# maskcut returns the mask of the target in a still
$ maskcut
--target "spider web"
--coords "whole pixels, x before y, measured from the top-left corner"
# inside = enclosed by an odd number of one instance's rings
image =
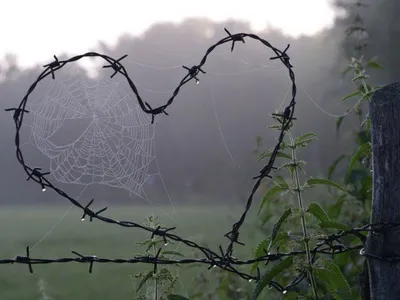
[[[30,143],[50,159],[50,171],[56,180],[62,183],[79,184],[84,185],[99,184],[126,189],[132,194],[143,197],[143,185],[150,176],[148,172],[150,164],[155,159],[154,144],[155,128],[151,123],[151,119],[142,111],[133,94],[124,91],[121,83],[108,78],[89,79],[85,74],[81,74],[71,76],[59,75],[48,84],[44,96],[30,100],[29,110],[32,115],[32,123],[30,127]]]

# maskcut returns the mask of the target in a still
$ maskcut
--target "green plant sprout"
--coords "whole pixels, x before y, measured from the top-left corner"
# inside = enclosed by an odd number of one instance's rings
[[[132,280],[139,281],[138,287],[136,289],[136,293],[138,293],[150,279],[154,283],[153,288],[150,288],[153,295],[149,296],[146,294],[142,294],[132,299],[135,300],[183,300],[188,298],[179,295],[173,294],[177,281],[179,278],[179,264],[174,265],[176,270],[173,272],[168,268],[164,267],[145,272],[141,272],[133,275],[131,275]],[[171,242],[167,240],[167,243],[161,236],[154,236],[154,237],[137,243],[141,246],[145,248],[145,255],[150,255],[154,257],[160,250],[159,259],[167,258],[167,255],[183,256],[180,252],[164,250]],[[152,215],[147,217],[144,225],[155,229],[162,225],[158,217]],[[139,256],[143,254],[136,254]]]
[[[306,209],[304,194],[307,190],[319,185],[323,185],[338,190],[343,196],[348,196],[346,188],[328,178],[319,178],[307,177],[305,170],[306,162],[297,158],[297,149],[306,148],[319,137],[314,133],[307,133],[295,138],[291,131],[292,123],[286,129],[286,134],[277,156],[284,161],[277,168],[277,173],[288,171],[289,175],[286,180],[280,173],[263,196],[259,209],[259,216],[263,211],[271,209],[271,202],[278,198],[283,212],[273,225],[271,234],[267,237],[257,246],[254,256],[256,258],[279,251],[287,252],[304,250],[306,259],[290,256],[271,266],[271,262],[254,290],[253,299],[257,298],[266,286],[274,285],[274,280],[283,281],[290,285],[291,274],[306,274],[308,285],[300,285],[288,290],[282,290],[282,299],[327,299],[328,296],[332,296],[336,299],[355,299],[351,289],[340,269],[335,263],[333,259],[318,258],[310,251],[317,243],[319,238],[335,230],[344,230],[350,228],[348,225],[338,222],[327,213],[319,203],[313,202],[308,204]],[[284,121],[281,117],[273,116],[277,123],[269,127],[281,131]],[[273,148],[263,152],[259,152],[259,160],[271,157]],[[257,261],[251,268],[252,272],[260,265]],[[292,224],[291,230],[286,230],[286,223]],[[259,136],[257,140],[258,146],[262,145],[262,140]],[[272,217],[262,219],[264,224]],[[300,171],[305,178],[302,184]],[[293,207],[297,201],[297,208]]]

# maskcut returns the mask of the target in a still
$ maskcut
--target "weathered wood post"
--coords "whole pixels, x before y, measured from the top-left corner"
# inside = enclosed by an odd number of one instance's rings
[[[395,82],[375,92],[370,103],[371,130],[373,155],[373,195],[371,223],[390,222],[400,222],[400,82]],[[377,300],[396,300],[400,299],[400,261],[387,261],[368,257],[368,254],[375,255],[381,257],[400,257],[400,227],[391,227],[383,232],[371,233],[368,236],[365,252],[367,253],[370,291],[370,299]]]

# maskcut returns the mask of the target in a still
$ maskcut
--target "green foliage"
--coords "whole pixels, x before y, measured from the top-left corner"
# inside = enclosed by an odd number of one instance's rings
[[[336,299],[350,300],[354,299],[351,288],[349,284],[338,266],[330,260],[320,259],[315,263],[316,267],[314,271],[321,285],[325,285],[325,286],[328,293],[323,296],[329,295],[332,296]]]
[[[131,276],[136,281],[140,281],[136,289],[136,293],[140,292],[145,285],[150,281],[153,283],[153,291],[159,300],[174,299],[178,300],[187,298],[172,293],[179,278],[179,274],[178,271],[179,265],[176,265],[175,275],[169,268],[164,267],[149,271],[135,274]],[[168,245],[163,238],[156,236],[137,243],[137,244],[145,248],[145,255],[151,255],[155,256],[160,248],[162,249]],[[154,229],[162,225],[158,217],[152,215],[147,217],[144,225]],[[181,253],[169,250],[162,250],[160,253],[159,258],[168,258],[164,255],[174,255],[183,256]],[[133,300],[151,300],[155,297],[144,294],[140,294]]]
[[[312,141],[317,140],[318,140],[318,138],[317,134],[313,133],[306,133],[301,136],[296,138],[294,145],[295,148],[299,148],[302,147],[306,148]]]
[[[318,139],[318,137],[315,133],[307,133],[295,138],[293,138],[289,129],[285,131],[288,139],[284,139],[281,144],[280,150],[282,154],[277,159],[289,160],[282,163],[276,170],[276,172],[288,171],[292,182],[288,183],[284,177],[278,175],[270,188],[265,193],[260,204],[259,213],[264,209],[267,203],[271,203],[271,200],[278,197],[282,197],[289,194],[296,197],[299,205],[299,211],[294,211],[291,206],[283,210],[272,226],[272,230],[271,235],[264,239],[257,247],[254,254],[256,258],[266,255],[269,255],[275,245],[277,250],[291,251],[304,245],[307,255],[306,261],[294,261],[292,257],[286,258],[282,261],[274,266],[267,269],[255,288],[252,299],[256,299],[264,290],[265,287],[271,285],[271,280],[276,277],[280,280],[285,280],[285,270],[290,268],[292,272],[297,269],[302,272],[307,271],[311,279],[312,283],[313,294],[316,296],[318,292],[313,277],[309,243],[311,238],[307,233],[306,218],[303,211],[303,201],[301,193],[307,188],[310,188],[317,184],[333,185],[337,187],[333,181],[329,180],[308,178],[310,181],[301,186],[298,171],[299,170],[305,171],[305,167],[306,163],[296,158],[296,149],[309,147],[310,143]],[[294,233],[283,230],[284,224],[290,219],[291,226],[299,218],[302,230],[302,237],[299,236],[296,229]],[[251,267],[252,272],[260,264],[256,262]],[[304,290],[304,293],[297,293],[300,295],[305,295],[309,292]],[[291,293],[285,297],[290,297]],[[284,291],[286,293],[291,291]]]
[[[255,288],[252,296],[252,300],[256,300],[259,296],[265,287],[270,284],[271,280],[275,278],[277,275],[290,268],[293,264],[293,259],[292,257],[288,257],[264,273],[261,277]]]
[[[324,185],[334,187],[344,192],[346,192],[345,188],[343,187],[339,184],[329,179],[323,178],[309,178],[307,181],[307,187],[311,187],[315,185]]]
[[[278,220],[274,225],[272,231],[270,243],[268,247],[268,252],[272,246],[272,244],[275,240],[279,231],[279,230],[283,224],[288,218],[292,213],[292,209],[290,208],[286,210],[285,210]]]
[[[310,203],[307,209],[307,213],[308,212],[318,219],[321,222],[329,221],[330,219],[328,215],[322,207],[317,203]]]
[[[348,174],[358,165],[361,159],[363,159],[371,157],[372,153],[372,146],[371,142],[367,142],[363,144],[359,146],[359,147],[353,156],[351,157],[349,166],[348,170]]]
[[[189,300],[189,299],[180,295],[175,294],[171,294],[167,296],[167,299],[170,300]]]
[[[296,287],[296,292],[289,290],[281,296],[281,299],[314,299],[322,297],[333,299],[357,299],[357,289],[352,288],[356,282],[348,283],[342,269],[349,261],[337,261],[336,256],[331,259],[320,258],[316,261],[311,259],[311,246],[317,244],[320,236],[333,231],[346,231],[351,229],[347,221],[343,222],[343,213],[353,209],[345,205],[353,198],[354,191],[346,182],[342,183],[336,182],[332,177],[338,164],[345,159],[347,155],[341,155],[329,169],[328,178],[320,177],[305,177],[301,183],[298,171],[305,171],[306,163],[296,157],[296,149],[308,147],[311,142],[318,140],[318,136],[314,133],[306,133],[296,138],[292,138],[291,130],[287,130],[277,160],[283,161],[276,170],[275,178],[264,191],[259,208],[258,215],[266,214],[266,210],[275,210],[273,215],[280,215],[272,224],[262,221],[262,225],[267,224],[272,227],[271,234],[262,240],[255,249],[254,258],[266,257],[268,255],[273,255],[274,250],[287,252],[305,250],[306,255],[302,258],[297,255],[295,260],[287,258],[277,264],[271,262],[264,272],[253,293],[253,300],[263,293],[272,297],[274,289],[264,289],[268,286],[273,286],[272,280],[278,281],[284,288],[297,273],[307,272],[311,285],[306,287],[301,285]],[[303,209],[303,194],[312,192],[316,186],[326,187],[331,197],[338,199],[324,208],[322,204],[327,201],[309,203],[307,209]],[[258,151],[260,160],[271,156],[273,148],[265,152]],[[367,147],[363,146],[355,155],[354,161],[367,152]],[[252,272],[261,267],[259,262],[254,262],[251,267]],[[291,183],[280,172],[288,172]],[[299,206],[297,210],[292,207],[296,200]],[[340,255],[350,258],[352,254],[344,253]],[[364,141],[368,136],[360,136],[359,141]],[[279,212],[277,211],[278,203],[283,203]],[[273,128],[279,128],[279,124]],[[288,200],[282,200],[287,196]],[[267,220],[271,220],[271,214]],[[352,238],[348,239],[351,244]],[[267,229],[263,227],[265,233]],[[286,228],[290,226],[290,231]]]
[[[195,279],[196,283],[196,290],[199,291],[188,297],[192,300],[204,300],[215,299],[228,300],[232,299],[245,300],[250,300],[251,290],[252,284],[243,280],[235,274],[230,272],[227,272],[219,268],[212,268],[212,274],[204,272],[203,266],[200,266],[198,274]]]
[[[275,197],[283,192],[287,191],[288,189],[288,185],[284,184],[280,184],[272,187],[265,193],[262,199],[261,204],[259,208],[258,214],[260,214],[261,211],[266,204],[274,197]]]

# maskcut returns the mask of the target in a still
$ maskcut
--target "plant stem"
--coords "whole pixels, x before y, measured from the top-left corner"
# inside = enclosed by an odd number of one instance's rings
[[[155,284],[154,285],[154,300],[157,300],[158,298],[158,281],[156,277],[154,280]],[[152,249],[153,247],[153,255],[156,256],[157,252],[156,246],[153,243]],[[151,224],[150,224],[153,229],[155,229],[155,225],[152,221]],[[151,239],[156,239],[156,237],[154,237]],[[156,275],[155,273],[154,275]]]
[[[359,79],[364,89],[364,92],[365,94],[369,92],[370,91],[366,82],[365,79],[361,78]],[[362,70],[360,69],[355,69],[354,72],[356,75],[357,76],[361,75],[362,74]]]
[[[292,135],[290,131],[288,131],[288,135],[291,143],[293,147],[292,148],[292,160],[295,165],[294,168],[294,179],[292,175],[292,178],[295,182],[298,202],[301,213],[300,215],[301,217],[302,228],[305,247],[306,251],[309,270],[309,276],[315,299],[319,299],[318,296],[315,279],[313,274],[312,267],[312,262],[308,236],[304,214],[303,200],[302,195],[300,189],[300,182],[298,170],[296,156],[295,142]]]

